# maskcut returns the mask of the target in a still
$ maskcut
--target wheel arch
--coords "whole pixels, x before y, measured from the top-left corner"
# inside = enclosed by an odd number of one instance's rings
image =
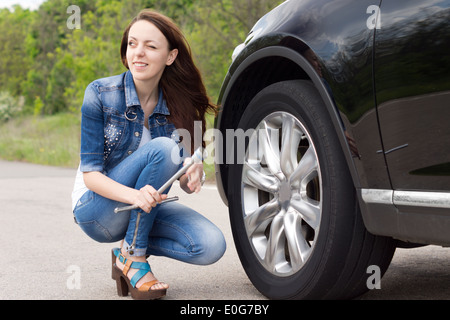
[[[217,117],[215,126],[224,134],[226,129],[235,129],[245,108],[256,95],[260,91],[271,84],[282,81],[295,80],[310,80],[319,92],[325,105],[340,142],[355,187],[360,188],[360,182],[339,114],[328,91],[323,82],[314,69],[298,50],[287,47],[276,45],[262,48],[249,55],[239,62],[233,73],[229,73],[225,79],[219,99],[220,111]],[[216,162],[216,179],[221,197],[225,204],[228,204],[226,193],[228,185],[227,177],[228,169],[227,164],[221,165]],[[219,148],[216,152],[220,159],[224,159],[224,150]],[[307,45],[301,44],[297,46],[307,50]],[[223,149],[227,145],[224,140]]]

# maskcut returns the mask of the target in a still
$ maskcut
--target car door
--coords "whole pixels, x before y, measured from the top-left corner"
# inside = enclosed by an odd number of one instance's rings
[[[383,0],[380,12],[380,25],[376,28],[374,63],[375,88],[380,126],[384,150],[378,150],[384,153],[392,185],[394,190],[429,191],[436,192],[442,196],[442,191],[450,191],[450,0]],[[449,201],[444,200],[447,206]]]

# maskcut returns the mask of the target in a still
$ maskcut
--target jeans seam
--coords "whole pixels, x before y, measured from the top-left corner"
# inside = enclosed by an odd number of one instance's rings
[[[110,241],[112,238],[111,234],[109,233],[108,229],[103,226],[96,220],[91,220],[89,221],[82,222],[76,221],[79,223],[77,223],[80,227],[84,225],[94,225],[97,229],[103,233],[106,238],[106,240]]]
[[[183,230],[176,225],[168,223],[162,220],[155,219],[154,223],[159,223],[166,226],[171,228],[179,232],[188,240],[189,244],[189,253],[162,248],[158,246],[154,246],[148,243],[148,247],[160,250],[164,250],[164,251],[176,253],[181,255],[190,256],[192,255],[192,248],[194,247],[195,243],[188,233]]]
[[[87,190],[80,198],[77,202],[77,203],[73,211],[73,213],[74,213],[92,202],[94,200],[95,194],[95,193],[89,190]],[[81,203],[82,198],[89,192],[91,192],[91,194],[86,201],[82,202]]]

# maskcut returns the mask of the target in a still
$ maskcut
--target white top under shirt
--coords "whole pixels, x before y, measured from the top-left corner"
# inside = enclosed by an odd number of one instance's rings
[[[72,211],[74,210],[79,200],[84,194],[85,192],[89,190],[84,183],[83,174],[80,169],[79,165],[77,172],[73,190],[72,195]],[[143,130],[144,128],[141,140],[138,148],[140,148],[147,143],[151,141],[151,135],[149,129],[147,129],[144,125]]]

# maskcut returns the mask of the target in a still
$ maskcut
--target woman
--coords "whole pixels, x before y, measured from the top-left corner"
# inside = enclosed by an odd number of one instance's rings
[[[87,87],[82,109],[80,166],[73,193],[73,203],[75,220],[86,234],[98,242],[115,242],[123,239],[121,249],[113,249],[113,278],[117,281],[118,295],[127,295],[130,290],[132,297],[138,299],[156,299],[165,296],[168,285],[155,279],[146,259],[148,255],[165,256],[189,263],[203,265],[212,264],[222,257],[225,250],[225,243],[223,235],[218,228],[198,213],[178,203],[172,202],[162,203],[167,197],[168,189],[161,195],[157,191],[181,166],[186,150],[177,146],[175,129],[187,129],[193,138],[194,121],[202,121],[205,131],[205,113],[216,109],[209,101],[199,72],[193,62],[189,47],[179,28],[167,17],[149,10],[143,10],[130,24],[124,32],[121,47],[121,59],[128,71],[120,75],[94,81]],[[180,179],[180,187],[188,193],[199,192],[204,178],[203,163],[192,165]],[[118,214],[114,214],[114,208],[126,205],[138,206],[140,209]]]

